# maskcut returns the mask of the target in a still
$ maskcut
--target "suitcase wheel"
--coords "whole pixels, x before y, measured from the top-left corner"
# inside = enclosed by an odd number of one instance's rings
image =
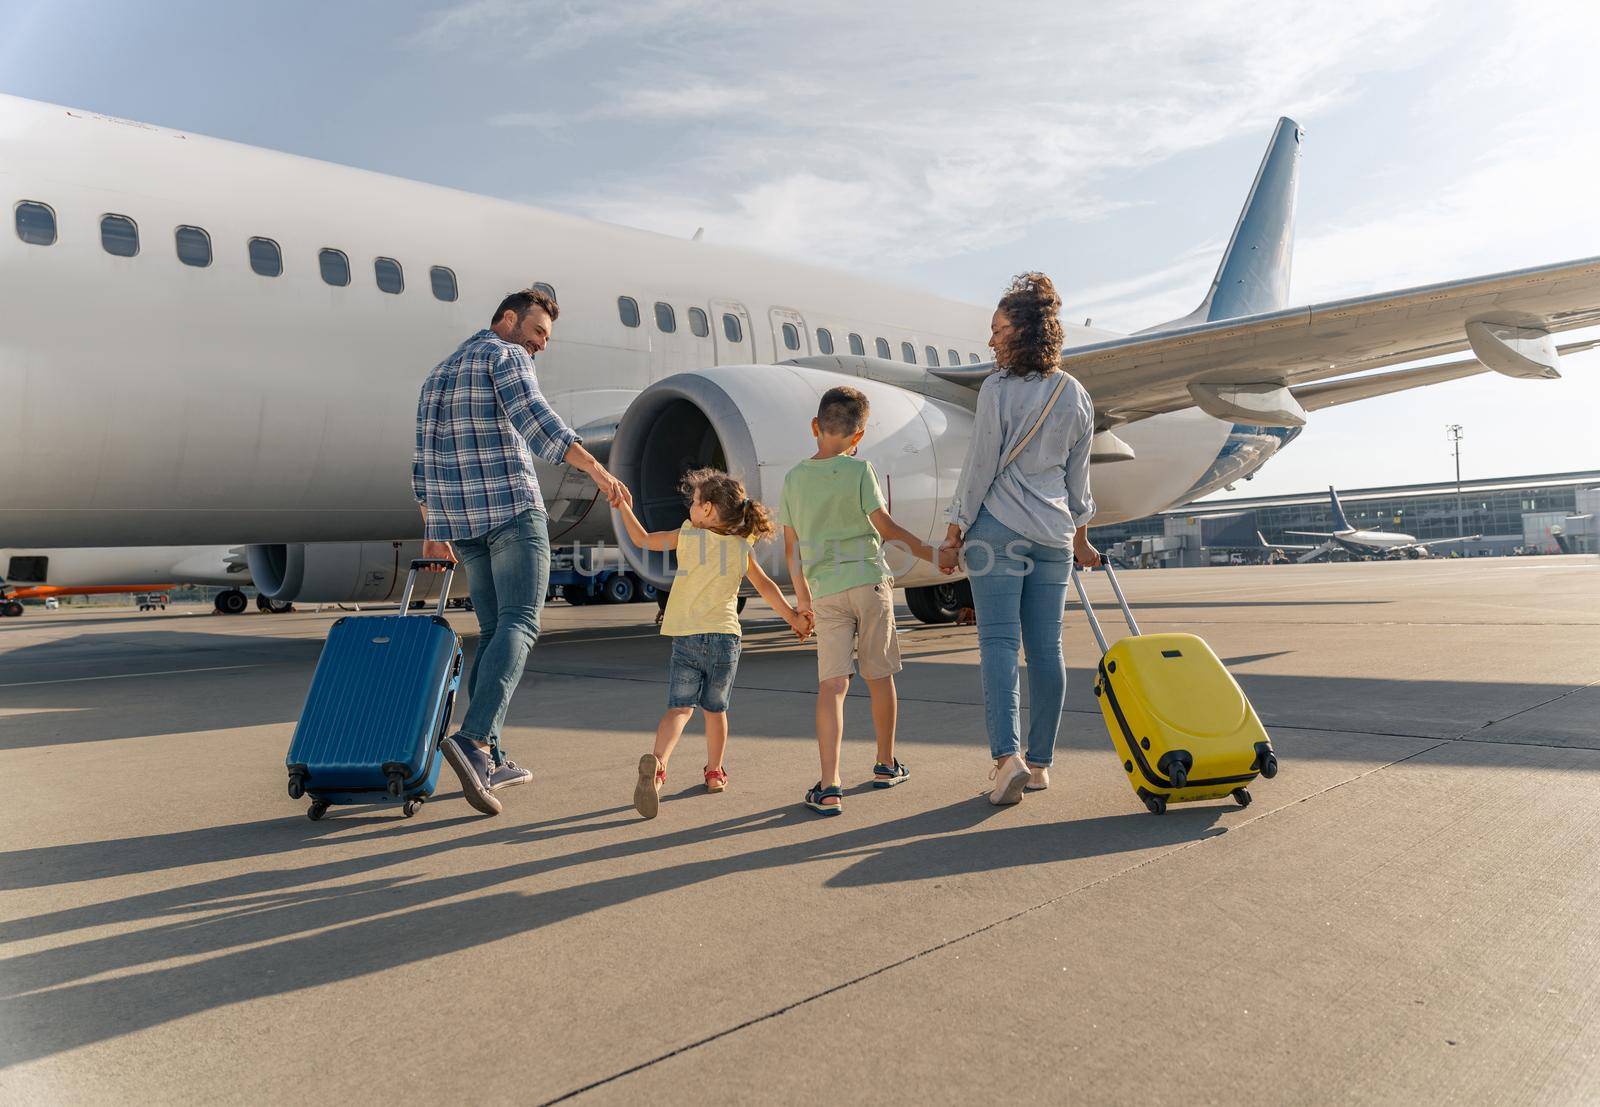
[[[301,781],[296,777],[289,780],[287,788],[289,797],[295,801],[303,797],[304,793],[303,787]]]
[[[1268,779],[1272,779],[1277,775],[1279,767],[1278,760],[1274,753],[1267,753],[1262,762],[1261,775]]]
[[[1180,762],[1176,762],[1172,767],[1170,775],[1174,789],[1181,789],[1187,786],[1187,767]]]
[[[1162,815],[1166,812],[1168,800],[1166,796],[1147,793],[1144,798],[1144,802],[1151,813],[1157,815]]]
[[[407,818],[413,817],[421,807],[425,801],[423,797],[416,797],[405,801],[402,808],[403,816]]]
[[[1232,795],[1239,807],[1248,807],[1252,801],[1252,797],[1250,792],[1245,788],[1241,787],[1233,790]]]
[[[323,800],[313,800],[307,812],[307,817],[313,821],[318,821],[322,819],[329,808],[329,804]]]

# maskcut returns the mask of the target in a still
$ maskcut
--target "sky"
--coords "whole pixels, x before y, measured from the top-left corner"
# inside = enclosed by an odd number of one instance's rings
[[[670,0],[485,0],[243,4],[0,0],[0,91],[311,156],[658,231],[706,237],[862,273],[974,302],[992,302],[1013,272],[1042,268],[1062,288],[1068,320],[1131,331],[1186,314],[1203,296],[1278,115],[1291,115],[1305,128],[1291,302],[1302,304],[1600,254],[1600,151],[1587,122],[1600,93],[1600,5],[1572,2],[1476,3],[1061,2]],[[1448,479],[1454,471],[1445,425],[1463,424],[1462,475],[1469,478],[1600,468],[1600,351],[1571,357],[1561,382],[1524,382],[1488,375],[1316,413],[1301,437],[1234,494],[1255,495]]]

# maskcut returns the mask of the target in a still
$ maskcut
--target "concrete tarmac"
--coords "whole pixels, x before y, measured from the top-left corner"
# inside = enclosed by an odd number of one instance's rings
[[[39,611],[0,624],[0,1102],[586,1102],[967,1101],[996,1098],[1045,1103],[1595,1103],[1600,1092],[1600,562],[1591,557],[1129,572],[1122,577],[1144,629],[1199,632],[1236,673],[1271,731],[1284,771],[1254,786],[1252,807],[1201,803],[1150,816],[1127,787],[1089,689],[1095,650],[1079,612],[1068,612],[1069,697],[1052,788],[1006,810],[991,807],[974,629],[920,626],[903,609],[900,749],[913,777],[887,792],[867,788],[873,749],[865,695],[849,700],[844,815],[824,820],[798,803],[815,776],[813,653],[753,603],[731,716],[728,792],[705,794],[698,721],[674,758],[659,818],[642,822],[630,807],[633,772],[665,702],[666,652],[646,606],[547,609],[546,628],[508,719],[507,750],[536,774],[490,819],[467,808],[452,777],[413,820],[388,807],[336,809],[316,824],[285,794],[283,756],[333,611],[276,616]],[[453,616],[472,649],[475,619]]]

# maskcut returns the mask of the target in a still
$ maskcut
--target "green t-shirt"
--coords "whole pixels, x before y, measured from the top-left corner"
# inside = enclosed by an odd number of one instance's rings
[[[882,555],[881,540],[870,520],[870,515],[886,505],[870,463],[851,456],[841,455],[826,459],[805,459],[786,475],[780,503],[779,522],[796,530],[803,570],[814,599],[833,594],[858,586],[891,579]]]

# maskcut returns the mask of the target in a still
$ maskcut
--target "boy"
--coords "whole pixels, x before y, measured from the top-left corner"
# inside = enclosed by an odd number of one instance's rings
[[[901,668],[893,611],[893,582],[883,558],[882,541],[902,542],[916,557],[936,564],[937,551],[889,517],[872,465],[852,455],[865,433],[869,409],[867,397],[855,387],[835,387],[824,393],[811,428],[817,442],[817,452],[791,469],[784,482],[778,518],[784,529],[785,552],[800,614],[812,613],[817,641],[819,692],[815,717],[822,773],[817,784],[805,794],[805,805],[824,815],[838,815],[842,809],[840,762],[844,704],[855,657],[870,693],[877,744],[873,786],[886,789],[906,780],[909,771],[894,755],[897,701],[893,674]]]

